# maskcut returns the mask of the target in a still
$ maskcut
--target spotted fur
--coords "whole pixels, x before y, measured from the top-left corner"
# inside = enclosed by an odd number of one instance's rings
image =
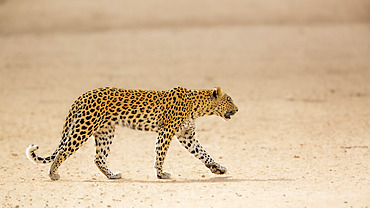
[[[96,148],[95,163],[99,169],[107,178],[112,179],[121,178],[121,172],[114,173],[107,167],[106,162],[114,136],[116,126],[119,125],[142,131],[153,131],[158,133],[155,150],[155,165],[157,177],[161,179],[170,178],[170,174],[162,171],[162,167],[172,138],[176,136],[181,144],[192,154],[201,161],[215,174],[223,174],[227,172],[226,168],[216,163],[195,138],[195,125],[194,120],[199,117],[206,115],[217,115],[227,120],[238,111],[230,96],[222,92],[220,88],[213,90],[190,90],[180,87],[165,91],[128,90],[113,88],[102,88],[90,91],[80,96],[73,104],[66,119],[59,147],[54,152],[52,155],[44,158],[36,155],[37,145],[30,145],[26,151],[27,157],[32,161],[36,163],[48,163],[53,162],[49,171],[49,175],[52,180],[57,180],[61,177],[56,173],[62,162],[79,149],[85,141],[94,135]]]

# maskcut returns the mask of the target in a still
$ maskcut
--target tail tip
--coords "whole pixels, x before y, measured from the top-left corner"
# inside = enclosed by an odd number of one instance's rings
[[[36,161],[33,159],[32,154],[33,152],[39,148],[38,145],[31,144],[26,150],[26,155],[28,159],[32,161],[32,162],[36,164]]]
[[[40,146],[32,144],[28,146],[30,147],[27,148],[27,151],[31,152],[36,150],[40,148],[38,147]]]

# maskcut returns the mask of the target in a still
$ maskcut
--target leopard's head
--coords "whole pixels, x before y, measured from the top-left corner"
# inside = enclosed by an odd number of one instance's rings
[[[212,93],[213,100],[212,107],[213,114],[217,115],[225,119],[225,120],[229,120],[238,110],[237,106],[234,104],[232,98],[228,95],[226,93],[222,92],[220,87],[217,87]]]

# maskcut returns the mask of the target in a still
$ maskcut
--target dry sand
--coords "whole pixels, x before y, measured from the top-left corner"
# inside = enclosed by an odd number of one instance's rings
[[[370,1],[355,0],[349,1],[342,0],[216,1],[158,1],[94,2],[85,0],[61,2],[51,1],[2,1],[0,7],[0,207],[245,207],[370,207]],[[107,180],[94,165],[94,146],[92,138],[60,167],[60,181],[51,181],[48,176],[49,165],[35,165],[26,158],[25,149],[31,143],[40,145],[39,155],[50,155],[57,146],[68,109],[75,99],[85,91],[104,86],[111,86],[120,88],[165,90],[177,86],[195,89],[219,87],[232,96],[240,111],[228,123],[217,117],[205,117],[197,120],[198,139],[213,157],[229,169],[225,176],[213,175],[174,139],[165,162],[165,170],[172,173],[172,180],[158,180],[153,173],[155,134],[118,128],[108,163],[112,169],[123,173],[123,180]]]

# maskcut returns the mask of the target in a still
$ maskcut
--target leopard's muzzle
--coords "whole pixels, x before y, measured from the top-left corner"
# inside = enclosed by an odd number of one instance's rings
[[[228,120],[229,119],[231,119],[231,115],[232,116],[239,110],[231,110],[233,111],[228,111],[224,114],[224,118]]]

